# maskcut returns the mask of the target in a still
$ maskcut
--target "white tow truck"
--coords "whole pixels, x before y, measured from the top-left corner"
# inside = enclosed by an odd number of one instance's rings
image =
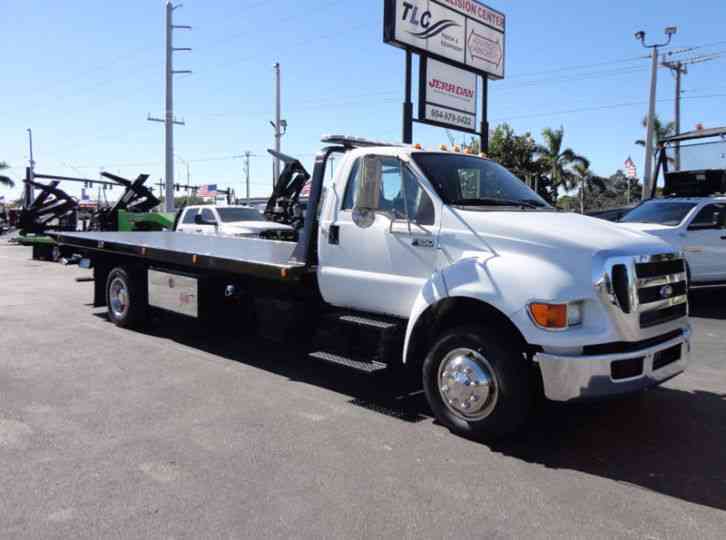
[[[286,164],[268,208],[272,218],[296,227],[298,240],[289,242],[165,232],[133,233],[58,233],[58,241],[85,254],[84,266],[95,269],[95,306],[107,305],[109,319],[122,328],[145,325],[153,309],[201,319],[220,314],[244,327],[251,321],[272,326],[287,345],[303,345],[311,358],[369,372],[402,372],[419,379],[435,416],[455,433],[486,439],[503,436],[523,426],[542,387],[547,398],[559,401],[596,398],[641,391],[670,379],[685,370],[690,351],[686,272],[682,255],[660,239],[594,218],[557,212],[516,177],[491,160],[479,156],[373,142],[350,137],[330,136],[315,161],[306,213],[300,219],[297,197],[310,177],[298,160],[276,153]],[[340,154],[335,178],[326,186],[326,167],[333,154]]]

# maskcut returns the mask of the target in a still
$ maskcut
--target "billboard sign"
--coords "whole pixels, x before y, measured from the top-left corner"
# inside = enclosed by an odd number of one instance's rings
[[[438,59],[495,79],[504,79],[505,51],[505,36],[506,20],[505,15],[492,9],[476,0],[385,0],[384,29],[384,42]]]
[[[477,74],[424,56],[421,59],[419,101],[419,120],[436,125],[443,125],[465,131],[476,133],[477,105]]]

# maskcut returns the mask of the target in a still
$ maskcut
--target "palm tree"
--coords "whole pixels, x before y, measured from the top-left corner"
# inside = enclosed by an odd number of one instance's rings
[[[13,188],[15,184],[13,180],[6,176],[0,175],[0,186],[5,186],[11,188]],[[0,160],[0,171],[11,168],[6,162],[5,162]]]
[[[656,144],[661,140],[674,134],[675,134],[675,122],[671,121],[664,125],[657,115],[654,118],[654,136]],[[648,118],[646,115],[641,122],[643,127],[647,129],[648,122]],[[643,140],[638,140],[634,143],[644,147],[647,143]]]
[[[585,196],[586,190],[593,191],[593,187],[596,186],[604,191],[606,187],[604,180],[593,173],[585,163],[579,162],[574,164],[572,168],[574,173],[579,180],[580,184],[580,196],[579,198],[581,214],[584,214],[585,200]]]
[[[576,183],[576,177],[569,168],[575,165],[580,164],[589,169],[589,161],[585,158],[575,153],[572,149],[568,148],[563,149],[564,132],[564,128],[560,127],[559,129],[555,130],[548,128],[544,129],[542,134],[546,144],[536,146],[535,152],[539,155],[539,160],[549,175],[552,186],[556,192],[561,186],[567,190],[575,188]]]

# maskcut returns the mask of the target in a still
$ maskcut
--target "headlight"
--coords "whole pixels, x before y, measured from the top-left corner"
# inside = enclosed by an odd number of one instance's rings
[[[583,308],[582,302],[572,302],[564,304],[535,303],[529,304],[529,311],[532,318],[536,325],[544,329],[553,330],[562,330],[582,324]]]

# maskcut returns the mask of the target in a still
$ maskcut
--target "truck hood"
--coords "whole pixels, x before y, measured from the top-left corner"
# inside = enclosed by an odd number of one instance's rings
[[[448,229],[457,229],[465,227],[484,244],[488,244],[495,252],[513,250],[533,253],[558,251],[555,256],[563,258],[605,251],[638,254],[651,254],[671,252],[672,248],[665,242],[641,231],[603,220],[573,213],[527,211],[523,212],[465,210],[451,208],[442,225],[442,232],[445,236]]]

